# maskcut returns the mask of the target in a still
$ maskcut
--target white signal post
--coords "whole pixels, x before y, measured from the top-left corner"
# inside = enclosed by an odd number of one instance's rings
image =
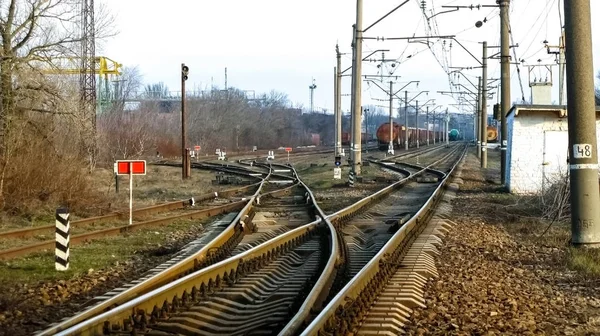
[[[292,148],[290,147],[285,148],[286,151],[288,156],[287,159],[288,163],[289,161],[289,155],[292,150]]]
[[[132,194],[133,186],[133,175],[146,175],[146,160],[117,160],[115,166],[117,176],[118,175],[129,175],[129,225],[132,225],[133,199],[133,192]]]

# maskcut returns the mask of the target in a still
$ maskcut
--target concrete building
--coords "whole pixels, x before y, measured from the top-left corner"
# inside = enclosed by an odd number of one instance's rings
[[[507,174],[507,185],[511,193],[520,194],[534,194],[542,192],[559,179],[566,177],[568,172],[568,134],[567,111],[566,106],[554,105],[514,105],[507,116],[508,133]],[[600,111],[597,107],[596,116],[597,137],[600,144]]]

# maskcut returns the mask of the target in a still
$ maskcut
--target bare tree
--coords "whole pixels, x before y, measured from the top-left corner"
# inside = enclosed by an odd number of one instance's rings
[[[41,194],[61,192],[48,186],[61,180],[60,177],[68,173],[66,169],[55,171],[49,169],[32,175],[39,179],[35,185],[22,182],[30,167],[22,167],[39,159],[39,151],[44,151],[44,155],[50,155],[46,158],[45,165],[52,164],[53,160],[69,156],[70,145],[75,139],[71,139],[70,143],[64,143],[57,134],[71,131],[73,135],[77,125],[82,121],[79,110],[73,102],[73,97],[78,97],[73,92],[77,87],[56,79],[50,80],[40,74],[40,67],[56,64],[58,59],[68,57],[77,57],[78,44],[80,40],[77,24],[79,17],[79,0],[10,0],[0,2],[0,36],[1,40],[0,59],[0,206],[6,206],[6,193],[8,189],[12,201],[24,195],[23,188],[28,188],[27,192],[46,190]],[[104,39],[103,29],[112,25],[112,17],[99,15],[97,20],[98,26],[97,39]],[[48,174],[55,174],[47,179],[43,178]],[[59,143],[65,147],[58,147]]]

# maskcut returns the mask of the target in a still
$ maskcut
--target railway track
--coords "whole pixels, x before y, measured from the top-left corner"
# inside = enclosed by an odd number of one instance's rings
[[[71,234],[70,244],[75,245],[91,240],[113,235],[117,235],[143,228],[160,225],[181,219],[201,219],[225,213],[242,209],[247,202],[249,197],[259,188],[261,182],[257,182],[235,188],[207,193],[194,197],[192,207],[192,199],[172,202],[133,210],[134,223],[130,226],[127,222],[129,213],[120,211],[101,216],[88,218],[71,222]],[[0,251],[0,259],[10,259],[23,256],[31,253],[55,248],[55,239],[40,241],[34,236],[45,234],[51,234],[55,229],[55,224],[37,227],[0,232],[0,240],[5,240],[11,247]],[[256,180],[260,181],[264,178],[263,174],[255,175],[248,172],[236,171],[227,171],[219,170],[226,173],[242,175],[246,180]]]
[[[312,334],[317,330],[333,331],[350,329],[345,324],[348,316],[339,313],[346,305],[343,300],[364,289],[364,281],[372,281],[374,274],[371,269],[400,246],[411,245],[409,239],[419,231],[417,221],[423,226],[424,215],[440,195],[449,173],[433,169],[432,165],[446,164],[449,168],[461,153],[458,147],[445,157],[413,173],[406,167],[391,166],[409,176],[343,210],[326,216],[314,201],[314,197],[289,166],[270,163],[270,175],[277,171],[277,180],[263,181],[260,190],[234,220],[240,234],[229,237],[224,245],[222,233],[212,239],[207,235],[204,239],[209,243],[195,242],[186,251],[200,248],[195,254],[176,261],[167,268],[149,275],[147,279],[110,298],[102,298],[100,303],[84,312],[42,332],[37,335],[104,334],[137,334],[160,335],[187,334],[194,335],[213,334],[246,335],[271,334],[296,335],[311,322],[304,334]],[[219,256],[206,263],[206,253],[212,249]],[[417,177],[426,178],[436,177],[437,181],[416,182]],[[194,259],[205,252],[203,262]],[[422,207],[414,206],[415,200],[420,200]],[[253,166],[265,166],[253,161]],[[279,184],[290,185],[280,189]],[[187,262],[187,267],[177,266]],[[191,258],[195,263],[190,267]]]
[[[269,167],[271,173],[263,180],[259,189],[252,197],[244,208],[231,219],[231,214],[211,225],[203,235],[191,243],[172,259],[148,272],[144,277],[114,290],[89,302],[90,306],[76,316],[68,318],[40,333],[40,335],[52,335],[64,329],[93,318],[108,309],[113,308],[110,312],[133,300],[161,286],[177,282],[191,273],[200,272],[228,257],[246,256],[247,252],[263,242],[286,232],[294,231],[300,226],[314,220],[314,212],[311,207],[311,198],[307,196],[307,191],[302,184],[298,183],[294,170],[290,167],[271,164],[256,163],[261,168]],[[279,172],[273,178],[274,170]]]
[[[440,238],[447,229],[447,224],[438,216],[433,216],[450,176],[465,153],[465,147],[458,145],[450,153],[435,162],[419,167],[437,178],[432,181],[418,183],[414,181],[402,185],[402,181],[374,195],[379,201],[374,207],[355,209],[355,215],[349,220],[342,217],[346,258],[345,267],[339,271],[328,303],[303,331],[301,335],[348,335],[393,335],[402,333],[401,326],[407,321],[411,312],[410,307],[422,304],[422,288],[428,276],[434,275],[432,257],[436,251],[435,246],[439,244]],[[396,192],[401,185],[405,193],[408,188],[420,189],[414,193],[407,193],[403,196]],[[336,215],[348,215],[348,208]],[[338,225],[334,213],[332,221]],[[414,170],[418,165],[411,165]],[[418,207],[413,204],[420,203]]]

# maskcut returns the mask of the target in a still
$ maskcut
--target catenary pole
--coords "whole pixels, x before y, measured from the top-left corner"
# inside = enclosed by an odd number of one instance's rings
[[[506,117],[511,107],[510,78],[510,51],[509,28],[509,0],[500,0],[500,4],[501,32],[500,31],[501,39],[501,112],[500,128],[501,148],[501,184],[505,186],[506,180],[506,174],[507,164],[506,160],[507,156],[507,130]]]
[[[564,0],[566,53],[568,123],[570,170],[571,210],[571,228],[572,234],[571,241],[573,245],[580,246],[600,247],[600,195],[598,185],[598,166],[593,65],[590,4],[590,0]]]

